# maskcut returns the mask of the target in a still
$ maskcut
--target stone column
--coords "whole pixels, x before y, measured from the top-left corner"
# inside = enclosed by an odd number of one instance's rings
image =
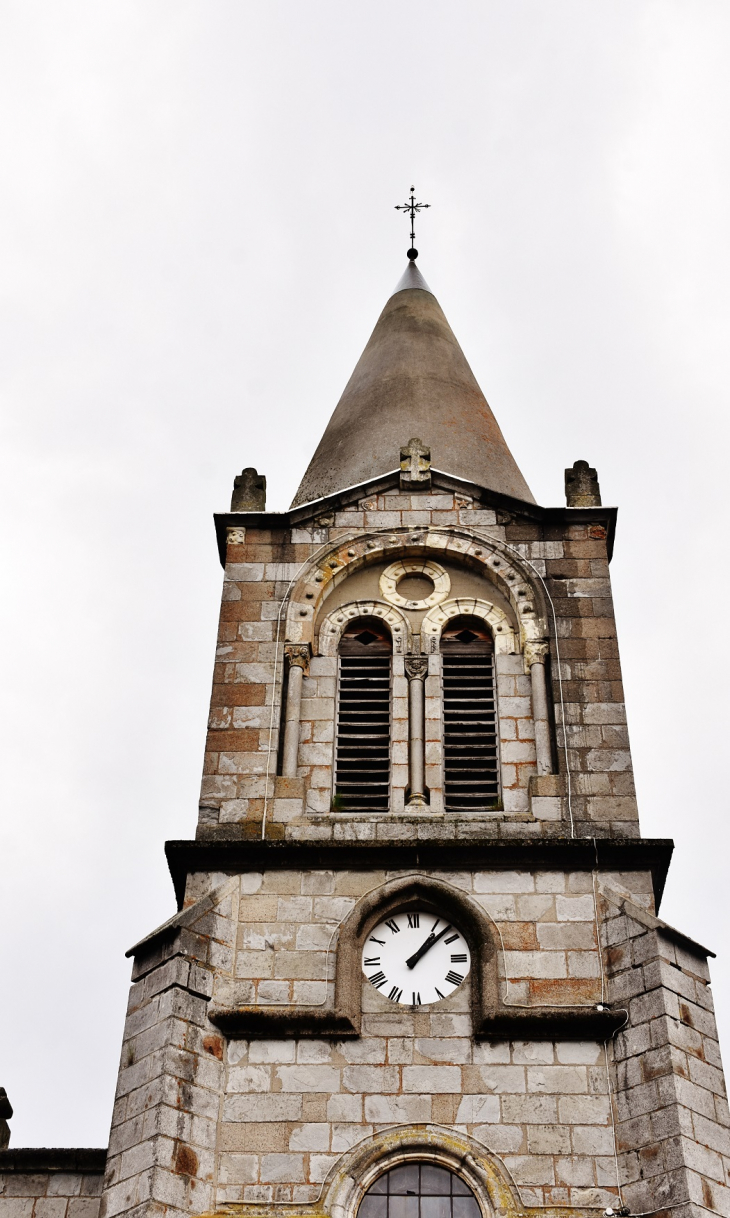
[[[428,656],[406,656],[405,661],[405,669],[409,684],[409,776],[410,796],[406,807],[412,808],[427,807],[425,791],[425,721],[424,717],[425,695],[425,681],[428,671]]]
[[[286,645],[285,656],[288,668],[282,768],[283,777],[296,777],[297,773],[303,679],[309,663],[309,645]]]
[[[550,774],[552,770],[552,754],[550,736],[547,688],[545,672],[545,658],[549,650],[549,645],[545,640],[525,643],[525,663],[530,673],[533,716],[535,731],[537,766],[538,775]]]

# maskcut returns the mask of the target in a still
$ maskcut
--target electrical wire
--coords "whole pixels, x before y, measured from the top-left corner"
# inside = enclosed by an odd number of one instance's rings
[[[566,777],[566,793],[571,832],[571,837],[575,837],[574,823],[572,807],[572,786],[567,737],[567,727],[565,711],[559,642],[556,613],[553,601],[542,574],[534,564],[514,546],[506,542],[500,543],[514,553],[531,568],[540,581],[550,606],[553,624],[561,714]]]
[[[539,580],[549,605],[552,618],[561,715],[566,782],[566,792],[571,838],[576,838],[572,804],[572,780],[569,756],[561,658],[555,606],[542,573],[517,547],[504,541],[496,544],[509,550],[531,569]],[[282,615],[294,586],[304,569],[319,557],[323,551],[333,548],[333,538],[328,539],[314,550],[298,568],[290,580],[280,603],[276,621],[276,639],[265,782],[264,805],[262,816],[261,840],[265,840],[274,722],[276,708],[276,693],[281,643]],[[615,1101],[611,1079],[608,1055],[608,1039],[603,1043],[607,1085],[609,1095],[618,1196],[623,1208],[617,1147]],[[554,1004],[524,1004],[509,1001],[509,987],[514,983],[508,974],[505,947],[501,928],[489,912],[485,911],[495,927],[500,940],[505,984],[504,1006],[523,1009],[540,1009]],[[320,1003],[295,1004],[289,1003],[262,1004],[267,1008],[304,1005],[318,1007],[324,1006],[329,1001],[329,960],[335,938],[348,913],[334,927],[327,946],[325,964],[324,997]],[[601,1007],[605,1006],[605,973],[601,948],[596,886],[598,862],[597,843],[594,836],[593,840],[597,866],[592,871],[594,912],[601,977]],[[363,534],[358,530],[334,539],[337,548],[356,538],[362,538]],[[625,1022],[613,1032],[610,1041],[625,1027],[629,1019],[629,1012],[624,1010]],[[368,530],[369,535],[392,534],[392,530]],[[651,1218],[660,1211],[651,1211],[633,1218]],[[383,886],[376,885],[360,897],[361,900]],[[595,1003],[565,1005],[593,1008]],[[405,880],[421,873],[411,873],[401,877]],[[480,538],[494,544],[493,537]]]

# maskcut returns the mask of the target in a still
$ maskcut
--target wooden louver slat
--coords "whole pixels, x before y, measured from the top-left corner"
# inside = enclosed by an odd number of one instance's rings
[[[375,640],[369,631],[361,631],[359,637],[370,642],[359,643],[356,637],[343,638],[339,663],[339,694],[335,766],[335,793],[341,810],[387,812],[389,807],[390,767],[390,718],[391,656],[379,639]],[[367,654],[370,645],[374,650]]]
[[[471,631],[463,630],[444,641],[442,658],[443,666],[443,685],[445,800],[447,810],[484,810],[499,799],[499,777],[494,680],[494,659],[492,649],[484,637],[476,637]]]

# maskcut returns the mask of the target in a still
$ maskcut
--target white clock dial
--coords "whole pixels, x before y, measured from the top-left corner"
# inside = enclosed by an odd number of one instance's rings
[[[464,981],[470,970],[470,951],[463,935],[448,917],[429,911],[420,910],[400,913],[385,918],[369,932],[363,948],[362,961],[363,972],[370,982],[381,994],[400,1005],[417,1007],[433,1003],[447,997]]]

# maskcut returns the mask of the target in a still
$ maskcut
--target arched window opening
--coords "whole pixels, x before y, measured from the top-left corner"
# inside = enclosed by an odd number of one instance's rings
[[[462,616],[450,621],[441,634],[443,681],[445,799],[446,810],[483,810],[497,805],[500,798],[493,640],[485,623],[481,618]]]
[[[481,1210],[471,1189],[460,1177],[446,1168],[434,1163],[408,1162],[392,1168],[377,1179],[365,1195],[360,1205],[357,1218],[481,1218]]]
[[[391,687],[392,640],[388,628],[377,618],[360,618],[345,629],[339,644],[339,674],[334,807],[341,811],[388,811],[390,781]]]

